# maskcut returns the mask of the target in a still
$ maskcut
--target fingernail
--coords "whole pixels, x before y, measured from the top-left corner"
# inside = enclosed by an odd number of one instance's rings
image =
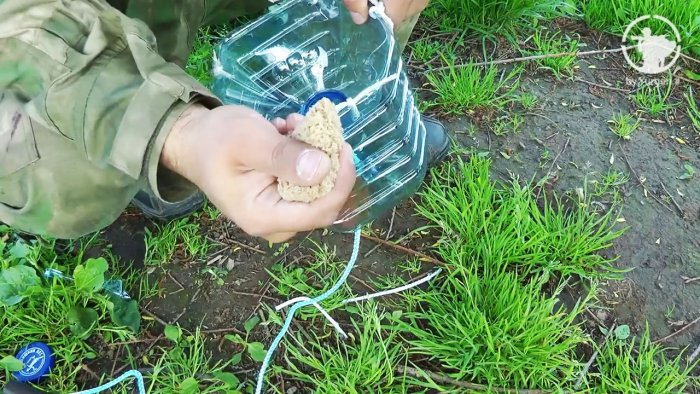
[[[359,13],[355,12],[351,12],[350,14],[353,21],[357,24],[361,24],[365,21],[363,16]]]
[[[299,157],[297,163],[297,175],[301,178],[305,180],[310,181],[314,178],[320,167],[324,155],[318,151],[310,150],[305,150]]]

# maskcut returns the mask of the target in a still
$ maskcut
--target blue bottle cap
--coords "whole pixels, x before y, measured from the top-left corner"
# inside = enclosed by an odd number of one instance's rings
[[[33,342],[19,350],[15,357],[23,363],[24,367],[19,371],[13,372],[14,377],[21,382],[28,382],[35,383],[48,374],[54,365],[54,355],[52,350],[49,346],[42,342]]]
[[[306,115],[312,106],[324,98],[328,99],[336,105],[345,102],[348,98],[342,91],[333,89],[325,89],[327,90],[322,90],[315,93],[303,104],[299,114]]]

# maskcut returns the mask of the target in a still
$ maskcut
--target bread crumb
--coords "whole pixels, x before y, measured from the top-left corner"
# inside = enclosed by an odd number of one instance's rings
[[[308,144],[324,152],[329,156],[331,163],[330,171],[320,184],[313,186],[302,186],[294,185],[287,181],[280,180],[278,184],[278,190],[283,200],[309,203],[328,194],[334,187],[339,167],[339,157],[344,141],[342,133],[342,125],[335,106],[329,99],[323,98],[310,109],[302,123],[291,133],[291,137]]]

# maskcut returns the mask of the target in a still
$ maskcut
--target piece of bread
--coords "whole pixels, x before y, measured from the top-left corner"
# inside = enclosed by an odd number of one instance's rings
[[[306,143],[324,152],[329,156],[331,163],[330,171],[320,184],[313,186],[302,186],[294,185],[286,181],[279,180],[278,190],[282,198],[288,201],[304,202],[309,203],[328,194],[334,187],[339,167],[339,156],[344,142],[342,132],[342,125],[335,106],[330,100],[324,98],[318,102],[310,109],[302,123],[291,133],[291,137]]]

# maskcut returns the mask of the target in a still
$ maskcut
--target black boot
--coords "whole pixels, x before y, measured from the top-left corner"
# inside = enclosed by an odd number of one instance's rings
[[[189,215],[202,207],[205,200],[204,195],[199,192],[194,194],[185,200],[175,203],[167,203],[158,199],[146,192],[140,191],[131,202],[147,217],[155,219],[167,220],[171,220],[183,217]]]
[[[426,129],[426,150],[428,167],[429,169],[440,163],[448,154],[450,145],[450,141],[446,130],[443,124],[437,120],[423,116],[422,119]]]

